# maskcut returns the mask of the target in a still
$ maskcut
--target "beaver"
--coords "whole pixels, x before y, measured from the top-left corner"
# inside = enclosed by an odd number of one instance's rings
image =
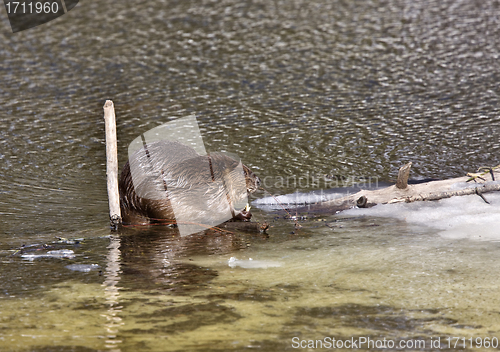
[[[122,170],[119,183],[120,201],[123,224],[148,224],[156,222],[176,223],[176,219],[180,221],[187,219],[191,223],[215,225],[223,222],[230,218],[249,221],[251,214],[245,207],[248,194],[254,192],[260,185],[260,179],[247,167],[241,164],[239,160],[223,153],[212,153],[208,155],[200,155],[194,149],[179,142],[167,141],[156,141],[146,145],[131,156]],[[140,169],[144,171],[132,173],[130,169],[136,170]]]

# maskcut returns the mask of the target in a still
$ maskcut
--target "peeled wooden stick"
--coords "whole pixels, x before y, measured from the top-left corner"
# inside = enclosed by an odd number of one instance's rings
[[[121,220],[120,202],[118,186],[118,164],[117,149],[116,126],[116,122],[114,106],[113,102],[111,100],[107,100],[103,106],[104,112],[106,139],[106,149],[107,165],[106,169],[108,198],[109,202],[110,224],[112,228],[116,230],[119,224],[121,224],[122,218]]]

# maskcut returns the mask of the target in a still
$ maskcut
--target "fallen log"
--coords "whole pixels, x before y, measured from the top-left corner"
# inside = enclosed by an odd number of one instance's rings
[[[333,213],[348,209],[355,207],[365,208],[380,204],[386,204],[406,202],[425,201],[431,201],[458,196],[470,195],[475,194],[479,196],[486,202],[488,202],[482,194],[500,190],[500,177],[500,165],[494,168],[488,168],[488,171],[481,174],[470,174],[467,176],[444,180],[433,181],[417,184],[408,184],[408,179],[411,166],[410,162],[401,168],[398,175],[398,180],[396,184],[386,188],[375,190],[362,190],[354,194],[324,202],[298,208],[296,212],[325,213]]]

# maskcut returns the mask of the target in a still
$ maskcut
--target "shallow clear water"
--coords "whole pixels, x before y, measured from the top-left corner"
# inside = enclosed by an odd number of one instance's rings
[[[499,89],[500,10],[498,1],[323,1],[144,1],[82,1],[68,14],[43,26],[12,34],[4,11],[0,11],[0,200],[0,351],[124,351],[293,350],[292,338],[319,339],[328,336],[344,339],[359,336],[396,340],[422,338],[428,342],[439,337],[499,337],[497,279],[499,250],[495,235],[476,242],[474,220],[463,236],[443,236],[440,229],[406,219],[352,214],[309,219],[293,234],[293,224],[255,208],[255,220],[272,222],[269,237],[244,234],[216,234],[179,239],[168,228],[128,229],[109,237],[105,175],[105,156],[102,107],[106,98],[114,100],[117,116],[120,162],[124,165],[128,144],[141,133],[177,117],[196,114],[207,150],[234,152],[263,179],[266,190],[277,195],[339,186],[322,178],[357,180],[363,177],[378,181],[392,181],[403,163],[413,161],[412,178],[446,178],[460,176],[483,165],[497,165],[500,146]],[[230,267],[230,257],[240,261],[271,262],[281,266],[262,268]],[[73,250],[74,258],[25,258],[50,251]],[[57,237],[85,239],[80,243],[58,242]],[[90,272],[75,271],[73,264],[83,264]]]
[[[270,236],[216,235],[180,239],[165,229],[127,230],[118,236],[88,239],[79,245],[64,245],[75,251],[74,260],[38,259],[32,262],[14,257],[4,257],[2,275],[10,279],[2,288],[2,343],[11,350],[54,350],[43,346],[52,346],[58,350],[96,350],[147,351],[266,350],[293,350],[292,339],[355,338],[390,339],[395,341],[419,339],[429,346],[431,339],[441,338],[445,349],[447,336],[488,337],[499,336],[497,261],[500,243],[444,238],[423,227],[412,226],[403,221],[369,217],[334,216],[305,221],[301,230],[291,235],[292,224],[275,223]],[[249,269],[228,264],[231,256],[240,261],[273,263],[273,267]],[[80,272],[67,269],[69,263],[99,264],[101,271]]]

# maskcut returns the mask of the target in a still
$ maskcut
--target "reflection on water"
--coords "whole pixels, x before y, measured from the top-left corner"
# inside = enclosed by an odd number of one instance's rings
[[[106,328],[107,334],[105,343],[107,344],[104,346],[112,351],[120,351],[119,345],[122,341],[117,338],[120,326],[123,325],[122,319],[119,315],[121,308],[119,300],[121,286],[120,288],[119,285],[121,269],[120,246],[120,240],[118,236],[115,235],[110,237],[110,245],[107,247],[109,251],[106,260],[107,264],[105,276],[105,280],[103,284],[105,293],[105,298],[108,309],[105,315],[103,315],[107,321]]]
[[[332,216],[303,222],[303,228],[294,234],[289,234],[293,224],[282,220],[274,221],[275,235],[265,238],[249,235],[227,234],[216,237],[180,238],[173,230],[155,228],[145,231],[129,229],[108,238],[87,240],[78,247],[72,246],[78,258],[73,261],[89,263],[88,253],[100,254],[93,261],[105,269],[101,275],[95,271],[75,272],[64,268],[68,260],[38,259],[36,266],[18,257],[4,257],[3,267],[17,266],[17,272],[36,272],[44,275],[46,280],[26,292],[20,282],[10,287],[8,296],[4,290],[1,308],[2,342],[14,350],[43,350],[44,346],[55,346],[62,351],[73,350],[79,346],[82,350],[143,351],[222,351],[255,348],[265,351],[291,350],[293,338],[309,339],[366,337],[399,341],[413,339],[426,341],[453,336],[490,337],[500,330],[495,307],[499,305],[496,282],[498,243],[452,241],[400,220]],[[230,257],[268,262],[279,262],[281,266],[245,267],[231,265]],[[63,280],[51,280],[44,268],[50,268],[51,272],[70,274]],[[17,276],[2,270],[3,281]],[[214,246],[220,239],[222,246]]]
[[[310,219],[294,234],[293,225],[257,209],[253,214],[258,221],[271,221],[270,237],[227,233],[181,239],[171,229],[128,229],[108,239],[102,108],[105,99],[113,99],[117,112],[120,163],[125,164],[128,144],[139,134],[175,118],[195,114],[208,151],[234,152],[262,178],[313,177],[392,179],[403,162],[413,161],[412,178],[460,176],[480,166],[498,164],[500,129],[498,87],[500,35],[500,8],[497,0],[471,1],[348,1],[302,0],[193,2],[164,0],[152,2],[127,0],[118,2],[81,1],[70,13],[45,25],[13,35],[3,14],[0,53],[0,318],[0,349],[21,351],[116,350],[123,351],[292,350],[292,337],[308,338],[366,336],[392,339],[498,335],[496,272],[497,243],[442,237],[405,219],[341,218]],[[74,252],[75,258],[36,258],[31,262],[14,253],[24,244],[33,248],[47,244]],[[271,182],[265,189],[277,194],[312,191],[321,185]],[[230,267],[229,258],[281,263],[279,267],[258,268]],[[80,244],[55,244],[55,237],[86,239]],[[100,270],[75,271],[65,267],[74,264],[88,267],[98,263]]]

